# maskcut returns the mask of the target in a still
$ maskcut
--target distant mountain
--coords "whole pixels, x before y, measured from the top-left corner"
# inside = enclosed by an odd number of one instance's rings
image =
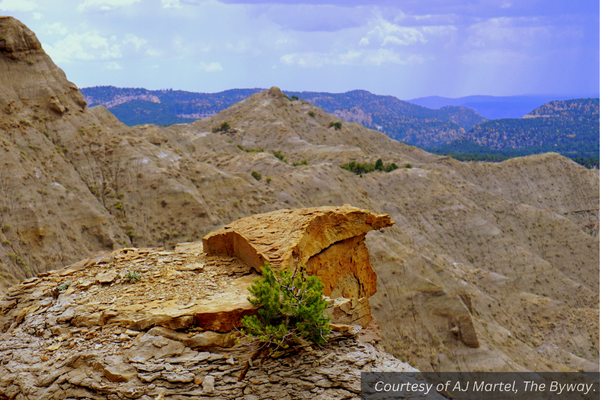
[[[499,155],[508,157],[556,151],[571,158],[594,158],[597,166],[599,142],[599,98],[593,99],[577,99],[562,101],[552,101],[532,111],[523,118],[517,119],[503,119],[487,121],[474,127],[457,140],[443,146],[435,152],[455,155],[476,154]]]
[[[152,123],[158,125],[169,125],[181,123],[187,123],[212,116],[238,102],[265,89],[234,89],[216,93],[198,93],[174,90],[157,90],[153,91],[141,88],[119,88],[111,86],[101,86],[81,89],[89,106],[104,105],[122,122],[130,126]]]
[[[439,146],[456,139],[475,125],[485,121],[483,117],[472,110],[461,106],[450,106],[435,110],[402,101],[392,96],[379,96],[363,90],[357,90],[338,94],[322,92],[286,92],[287,96],[297,96],[348,122],[356,122],[366,127],[378,130],[397,140],[413,145],[424,147]],[[168,90],[151,91],[146,89],[118,88],[110,86],[81,88],[89,106],[104,105],[124,123],[130,126],[151,123],[159,125],[169,125],[188,122],[209,117],[264,89],[235,89],[217,93],[198,93]]]
[[[448,106],[462,106],[470,108],[474,110],[481,115],[488,119],[515,118],[521,118],[532,110],[550,101],[557,100],[562,100],[572,98],[567,96],[545,95],[505,96],[500,97],[496,96],[484,96],[478,95],[455,98],[449,98],[437,96],[424,97],[408,100],[408,102],[425,107],[436,109]]]
[[[287,92],[306,100],[328,112],[333,114],[347,121],[357,122],[366,127],[382,131],[392,138],[405,143],[422,147],[433,146],[446,143],[456,138],[475,125],[484,122],[485,118],[470,109],[460,106],[449,106],[436,110],[412,104],[398,99],[392,96],[384,96],[376,95],[364,90],[356,90],[344,93],[337,94],[314,92]]]

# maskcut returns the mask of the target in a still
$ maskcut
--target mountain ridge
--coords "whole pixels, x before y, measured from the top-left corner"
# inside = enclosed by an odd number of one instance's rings
[[[580,98],[580,96],[548,95],[530,95],[508,96],[473,95],[456,98],[451,98],[439,96],[432,96],[416,98],[406,101],[415,104],[435,109],[450,105],[468,107],[476,111],[481,115],[488,119],[521,118],[534,109],[548,102],[556,100],[563,100],[575,98]]]

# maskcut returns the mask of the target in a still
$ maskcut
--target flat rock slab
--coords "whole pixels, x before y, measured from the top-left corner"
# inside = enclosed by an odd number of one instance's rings
[[[369,263],[369,254],[364,242],[365,235],[372,230],[377,230],[394,225],[388,214],[378,214],[345,205],[341,207],[322,207],[292,210],[282,210],[243,218],[203,237],[203,247],[208,254],[236,256],[258,271],[267,261],[276,269],[284,268],[292,269],[299,265],[307,265],[307,274],[321,277],[325,287],[324,294],[333,297],[368,297],[376,293],[376,274]]]

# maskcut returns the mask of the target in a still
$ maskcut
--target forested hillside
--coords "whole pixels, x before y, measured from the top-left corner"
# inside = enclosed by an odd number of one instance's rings
[[[598,165],[599,131],[599,115],[598,98],[594,99],[578,99],[550,102],[534,110],[523,118],[491,120],[475,126],[459,139],[433,150],[439,154],[450,154],[461,159],[474,159],[496,161],[511,157],[548,152],[557,152],[574,159],[578,162],[589,167]]]

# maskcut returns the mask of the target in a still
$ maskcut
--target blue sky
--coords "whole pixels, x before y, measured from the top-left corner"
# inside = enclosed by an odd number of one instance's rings
[[[355,0],[337,1],[152,0],[0,0],[0,14],[15,16],[35,32],[46,51],[74,83],[81,87],[101,85],[155,89],[169,88],[202,92],[215,92],[228,89],[278,86],[285,90],[343,92],[357,88],[406,99],[432,95],[451,97],[482,94],[488,95],[556,94],[577,96],[598,95],[599,84],[599,13],[597,0],[490,0],[469,1],[433,0],[377,1]]]

